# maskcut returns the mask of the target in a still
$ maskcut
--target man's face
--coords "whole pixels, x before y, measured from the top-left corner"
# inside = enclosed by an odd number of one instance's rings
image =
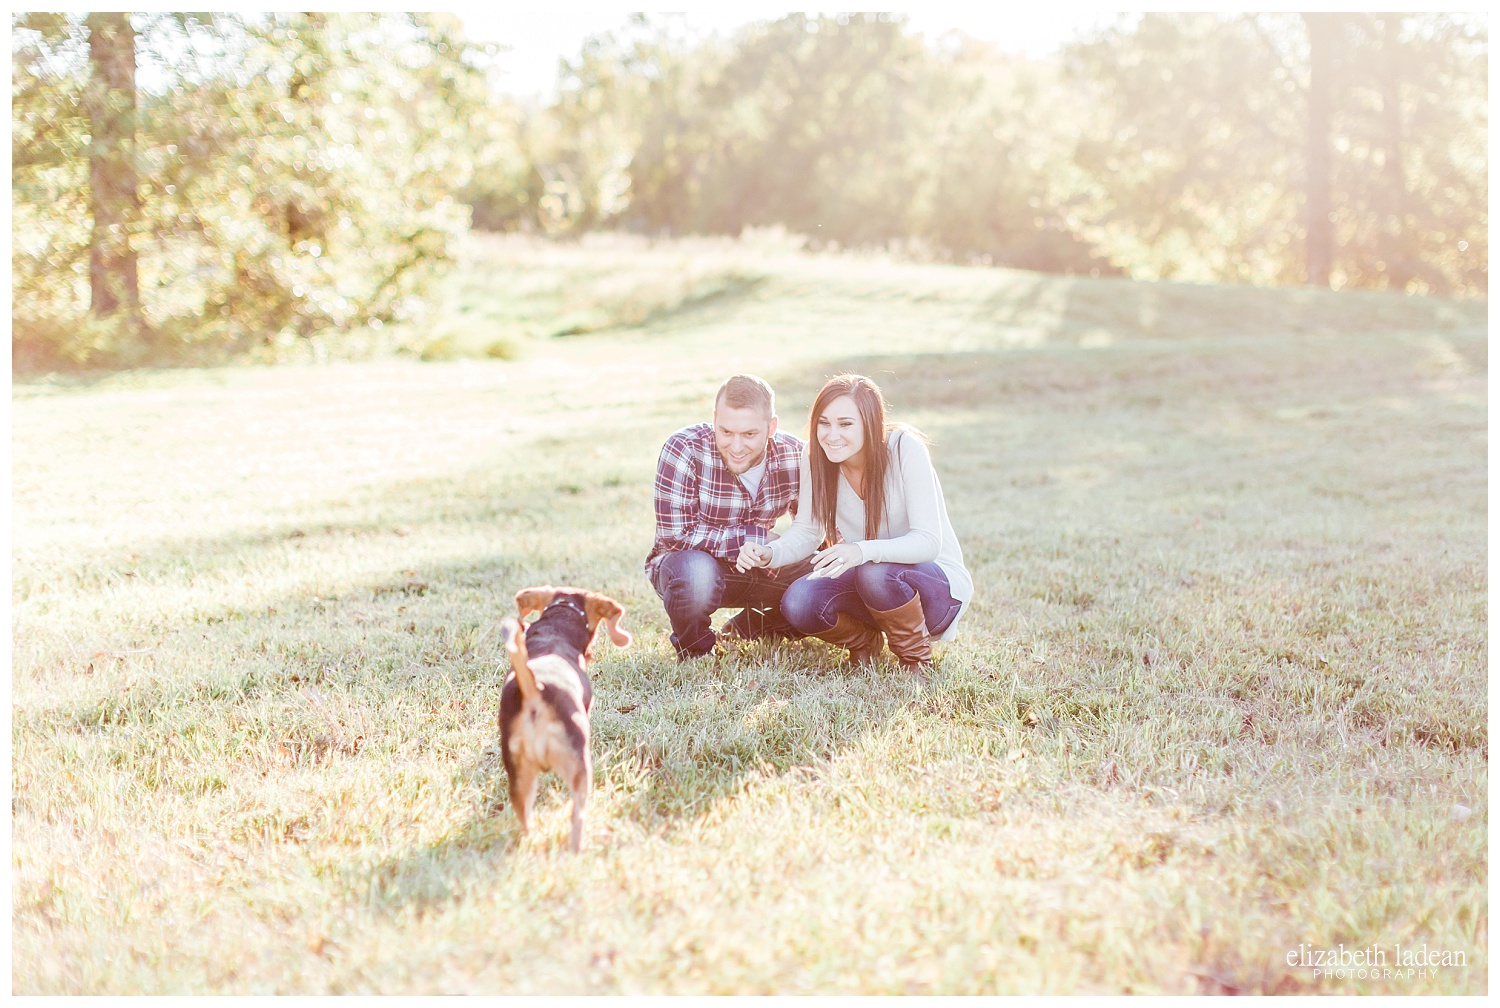
[[[756,407],[732,408],[721,402],[716,405],[714,416],[715,445],[730,472],[738,476],[761,462],[766,452],[768,440],[774,435],[777,426],[775,417],[768,417]]]

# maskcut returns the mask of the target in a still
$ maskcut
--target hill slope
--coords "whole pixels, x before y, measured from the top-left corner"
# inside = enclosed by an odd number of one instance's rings
[[[1484,306],[1376,295],[1119,282],[798,254],[726,244],[540,246],[480,242],[435,337],[454,353],[501,343],[517,359],[233,369],[124,376],[81,387],[17,386],[13,407],[13,967],[16,992],[536,992],[1483,991],[1487,988],[1486,408]],[[979,595],[926,692],[891,667],[852,674],[819,642],[763,648],[684,667],[672,662],[660,606],[639,568],[651,538],[650,479],[663,437],[706,416],[710,392],[727,373],[753,370],[776,385],[783,425],[804,432],[806,405],[825,376],[847,369],[875,376],[899,418],[926,431]],[[518,844],[495,745],[499,619],[516,589],[539,581],[595,586],[626,603],[637,646],[599,655],[594,724],[598,781],[584,856],[564,853],[566,791],[547,786],[541,839]],[[1382,945],[1389,971],[1375,978],[1317,976],[1288,952]],[[1402,975],[1395,943],[1464,952],[1466,964]]]

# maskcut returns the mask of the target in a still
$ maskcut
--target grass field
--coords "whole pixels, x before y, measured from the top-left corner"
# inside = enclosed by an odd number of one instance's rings
[[[646,992],[699,993],[1293,992],[1480,993],[1487,991],[1486,306],[1379,295],[1071,279],[718,243],[542,245],[476,241],[428,355],[493,354],[465,359],[134,374],[84,383],[18,383],[13,394],[12,968],[14,993]],[[853,673],[816,640],[677,666],[641,563],[652,538],[650,481],[661,440],[706,415],[716,382],[741,369],[772,381],[787,428],[805,431],[807,403],[824,377],[848,368],[876,377],[899,418],[927,431],[978,596],[925,691],[890,666]],[[584,854],[566,853],[566,789],[544,784],[540,835],[521,843],[505,798],[495,722],[503,657],[495,627],[516,588],[540,582],[582,584],[624,601],[637,646],[601,649],[594,676],[596,787]],[[1343,945],[1386,955],[1381,976],[1326,977],[1288,954]],[[1463,964],[1403,969],[1396,945],[1463,954]]]

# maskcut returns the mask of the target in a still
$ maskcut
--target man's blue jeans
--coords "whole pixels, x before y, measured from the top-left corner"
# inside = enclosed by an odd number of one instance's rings
[[[949,583],[938,564],[929,562],[919,564],[863,563],[834,578],[800,578],[787,587],[781,602],[782,613],[793,627],[806,635],[817,635],[833,627],[840,611],[867,625],[876,625],[870,613],[887,611],[898,608],[918,596],[930,637],[936,638],[946,630],[960,611],[961,604],[951,596]]]
[[[717,638],[711,627],[711,616],[717,609],[743,607],[745,611],[730,620],[736,633],[745,638],[772,635],[801,636],[781,617],[780,602],[785,589],[806,566],[792,564],[770,576],[764,568],[739,573],[731,563],[695,549],[669,552],[660,557],[650,580],[661,597],[672,629],[671,640],[680,661],[711,652]]]

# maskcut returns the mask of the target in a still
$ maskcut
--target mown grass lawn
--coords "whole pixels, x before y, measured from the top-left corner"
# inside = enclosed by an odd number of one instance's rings
[[[471,350],[516,358],[159,372],[85,383],[17,383],[13,396],[12,968],[14,993],[637,992],[779,993],[1212,992],[1466,992],[1487,990],[1486,307],[1392,296],[1071,279],[713,244],[541,246],[477,241],[428,356]],[[898,417],[927,431],[979,595],[925,691],[891,666],[856,674],[815,641],[676,666],[641,561],[650,544],[653,460],[669,431],[706,417],[710,392],[726,374],[750,369],[777,386],[782,422],[796,431],[821,380],[846,368],[875,376]],[[541,581],[597,587],[626,603],[637,646],[602,650],[594,670],[596,786],[585,853],[566,854],[566,790],[544,786],[541,835],[522,844],[505,800],[494,721],[503,658],[495,628],[515,589]],[[1320,977],[1287,954],[1342,945],[1386,955],[1381,976]],[[1464,964],[1401,971],[1395,945],[1464,954]]]

